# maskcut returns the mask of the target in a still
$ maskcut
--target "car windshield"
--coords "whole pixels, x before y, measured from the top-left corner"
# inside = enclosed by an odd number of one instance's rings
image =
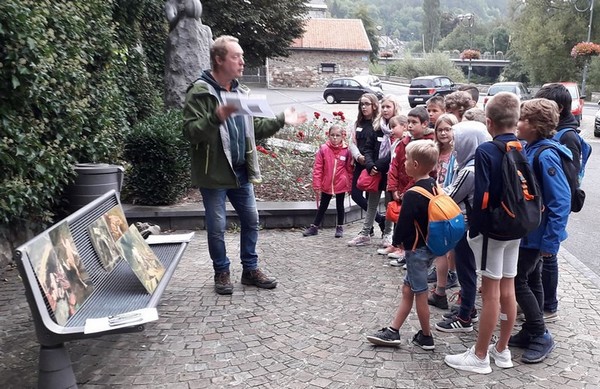
[[[577,86],[573,85],[569,86],[566,86],[566,87],[570,94],[572,98],[572,99],[576,99],[580,98],[578,96]]]
[[[516,86],[512,85],[494,85],[490,87],[488,91],[488,95],[494,95],[500,92],[507,92],[516,93]]]

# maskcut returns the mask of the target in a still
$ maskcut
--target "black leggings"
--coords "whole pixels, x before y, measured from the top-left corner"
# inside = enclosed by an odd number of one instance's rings
[[[328,208],[333,195],[321,192],[321,194],[319,207],[313,223],[316,226],[320,226],[321,223],[324,217],[325,213]],[[337,225],[341,225],[344,224],[344,220],[345,212],[344,205],[345,193],[340,193],[335,195],[336,199],[337,221]]]

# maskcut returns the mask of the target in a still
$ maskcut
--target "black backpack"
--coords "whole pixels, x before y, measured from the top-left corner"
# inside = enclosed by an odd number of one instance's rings
[[[569,185],[571,193],[571,212],[579,212],[583,207],[586,195],[579,185],[579,172],[573,161],[569,159],[562,153],[558,152],[561,162],[562,169],[565,175]],[[534,156],[534,170],[541,183],[543,177],[539,160],[540,153],[549,148],[553,148],[553,145],[545,144],[538,148]]]
[[[504,241],[520,239],[538,227],[541,221],[543,207],[540,189],[531,167],[522,151],[522,146],[520,142],[516,141],[506,143],[499,141],[492,141],[504,154],[502,161],[502,171],[503,191],[500,205],[496,207],[487,207],[487,219],[481,229],[483,235],[492,239]]]

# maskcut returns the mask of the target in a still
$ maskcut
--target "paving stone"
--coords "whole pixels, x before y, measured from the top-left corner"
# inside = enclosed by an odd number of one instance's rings
[[[463,352],[476,341],[477,331],[467,334],[447,334],[434,331],[436,351],[424,351],[410,343],[411,336],[420,328],[415,312],[410,314],[401,331],[403,343],[399,348],[373,347],[363,337],[390,323],[399,302],[403,271],[389,266],[386,258],[375,253],[376,245],[356,248],[346,246],[346,240],[333,239],[326,228],[321,235],[303,238],[299,230],[262,230],[259,241],[260,267],[280,280],[275,290],[262,290],[240,284],[239,235],[232,233],[226,235],[234,285],[234,295],[218,297],[213,290],[212,270],[204,231],[198,231],[174,275],[159,307],[159,321],[147,324],[144,332],[69,342],[68,346],[80,388],[132,387],[179,388],[413,388],[516,388],[524,387],[561,388],[600,387],[600,287],[584,276],[586,271],[560,254],[559,310],[560,320],[547,325],[557,341],[557,347],[547,360],[539,364],[527,365],[518,362],[523,350],[513,349],[514,369],[500,369],[492,364],[493,372],[486,376],[457,371],[446,366],[443,360],[445,354]],[[37,344],[22,285],[15,270],[1,269],[0,309],[3,313],[0,317],[0,388],[29,388],[37,386]],[[361,226],[358,222],[345,227],[347,239],[357,234]],[[438,321],[443,311],[433,308],[431,312],[431,325]]]

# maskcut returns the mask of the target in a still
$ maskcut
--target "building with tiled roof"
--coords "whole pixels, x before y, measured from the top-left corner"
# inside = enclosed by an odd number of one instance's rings
[[[304,36],[293,41],[290,50],[290,56],[271,59],[267,60],[267,66],[270,86],[279,87],[323,87],[334,78],[358,75],[368,73],[369,63],[369,55],[372,49],[362,21],[358,19],[313,18],[306,21]]]

